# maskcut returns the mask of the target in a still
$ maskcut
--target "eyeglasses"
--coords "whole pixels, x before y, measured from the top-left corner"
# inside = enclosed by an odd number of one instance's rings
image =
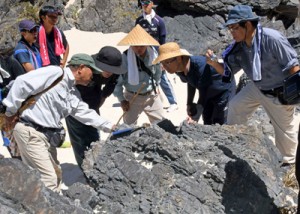
[[[228,27],[228,30],[232,33],[237,31],[238,29],[239,31],[240,25],[238,25],[234,27]]]
[[[147,5],[148,5],[152,2],[150,1],[140,1],[140,2],[142,6]]]
[[[177,58],[175,57],[173,58],[172,58],[168,61],[164,61],[161,63],[165,66],[168,66],[175,61],[176,61]]]

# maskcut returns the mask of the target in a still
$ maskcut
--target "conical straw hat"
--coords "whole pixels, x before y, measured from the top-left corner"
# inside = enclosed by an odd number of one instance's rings
[[[159,47],[159,54],[157,58],[153,61],[153,64],[156,64],[167,59],[168,59],[179,56],[191,56],[191,55],[188,51],[184,49],[180,49],[180,47],[177,43],[173,42],[169,42],[164,44]]]
[[[120,46],[159,46],[160,44],[149,34],[138,24],[128,33],[128,35],[123,38],[117,45]]]

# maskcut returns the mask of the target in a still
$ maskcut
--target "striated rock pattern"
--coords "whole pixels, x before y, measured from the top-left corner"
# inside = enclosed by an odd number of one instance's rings
[[[283,172],[279,165],[278,151],[262,131],[261,125],[255,126],[224,126],[183,125],[179,128],[174,127],[169,121],[166,120],[151,128],[139,129],[129,135],[124,135],[106,142],[96,143],[87,154],[83,166],[84,171],[99,197],[97,204],[101,207],[100,211],[108,213],[206,213],[277,213],[279,208],[289,205],[285,198],[287,194],[294,196],[296,195],[285,188],[280,178]]]
[[[42,213],[83,214],[87,214],[92,212],[91,206],[86,209],[80,206],[76,206],[74,201],[59,195],[47,189],[40,179],[40,175],[37,170],[31,169],[20,161],[15,159],[6,158],[0,160],[0,213],[25,213],[27,214]]]
[[[249,122],[248,126],[220,126],[188,125],[184,123],[180,127],[176,127],[167,119],[149,128],[137,127],[133,132],[111,137],[108,141],[94,142],[92,149],[87,152],[83,165],[84,171],[89,181],[90,186],[79,183],[74,184],[61,196],[47,189],[41,181],[39,173],[15,159],[0,159],[0,213],[203,213],[207,214],[226,213],[279,213],[280,209],[292,206],[297,199],[296,193],[284,186],[282,178],[286,170],[279,167],[280,154],[267,135],[273,134],[273,130],[264,112],[260,109]]]

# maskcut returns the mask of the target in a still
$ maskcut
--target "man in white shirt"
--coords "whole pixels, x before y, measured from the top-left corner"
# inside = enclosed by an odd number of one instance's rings
[[[99,73],[102,71],[96,66],[92,57],[85,54],[75,54],[68,63],[68,67],[63,70],[58,66],[49,66],[34,70],[18,77],[15,81],[9,93],[3,102],[6,107],[6,128],[11,130],[14,126],[13,133],[21,153],[22,161],[26,164],[37,169],[41,174],[41,179],[48,188],[56,192],[60,192],[60,187],[62,174],[57,155],[56,147],[51,144],[53,135],[51,133],[62,128],[61,119],[70,115],[82,123],[102,130],[108,132],[115,128],[113,124],[107,120],[101,117],[93,110],[89,109],[87,104],[82,101],[78,91],[74,85],[88,85],[92,78],[92,73]],[[56,80],[63,75],[62,80],[57,84],[37,97],[35,103],[20,113],[18,121],[14,127],[15,116],[22,104],[29,96],[34,95],[46,89]]]

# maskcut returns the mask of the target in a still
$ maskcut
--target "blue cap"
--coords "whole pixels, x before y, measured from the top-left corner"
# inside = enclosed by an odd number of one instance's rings
[[[251,21],[258,21],[260,18],[258,16],[254,15],[250,6],[244,5],[238,5],[232,8],[229,12],[228,19],[224,26],[226,26],[242,22]]]
[[[19,30],[20,32],[24,30],[28,30],[29,31],[33,29],[34,28],[39,27],[39,25],[38,25],[34,22],[30,20],[26,19],[24,20],[22,20],[19,24]]]

